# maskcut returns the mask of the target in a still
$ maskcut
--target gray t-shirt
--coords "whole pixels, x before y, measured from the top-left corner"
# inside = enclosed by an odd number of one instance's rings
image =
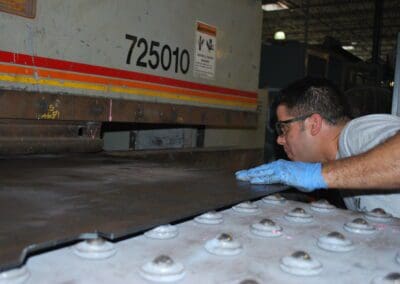
[[[400,131],[400,117],[384,114],[374,114],[357,118],[351,121],[345,126],[340,135],[339,142],[339,147],[338,158],[343,158],[363,153],[380,144]],[[343,191],[344,202],[349,209],[359,211],[369,211],[377,207],[382,208],[387,212],[397,217],[400,217],[400,189],[392,193],[385,191],[382,195],[382,191],[362,191]],[[377,192],[381,194],[375,194],[373,194]]]

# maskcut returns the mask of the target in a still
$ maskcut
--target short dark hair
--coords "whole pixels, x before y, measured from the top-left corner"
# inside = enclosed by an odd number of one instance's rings
[[[347,119],[347,104],[342,93],[332,82],[324,78],[306,77],[292,83],[285,88],[281,90],[280,94],[277,99],[276,106],[281,105],[285,105],[289,110],[290,114],[296,116],[314,113],[318,113],[331,124],[335,124],[339,122]]]

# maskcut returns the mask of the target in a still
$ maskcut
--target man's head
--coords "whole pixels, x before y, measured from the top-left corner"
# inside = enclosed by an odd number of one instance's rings
[[[278,137],[276,142],[283,146],[285,151],[290,159],[300,161],[315,162],[325,160],[327,155],[327,145],[323,143],[334,143],[331,141],[323,141],[338,135],[338,131],[347,119],[343,94],[329,80],[322,78],[317,78],[307,77],[289,85],[289,86],[282,90],[277,103],[277,115],[278,121],[276,125]]]

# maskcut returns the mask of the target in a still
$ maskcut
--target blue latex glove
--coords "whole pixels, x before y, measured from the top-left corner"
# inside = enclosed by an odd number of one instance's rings
[[[327,188],[327,185],[322,176],[322,167],[321,163],[314,163],[294,162],[283,160],[279,160],[274,162],[267,164],[248,170],[244,173],[243,171],[239,171],[236,176],[244,177],[253,184],[268,184],[281,183],[295,187],[303,191],[309,192],[318,189]]]
[[[246,181],[250,181],[251,177],[250,178],[250,174],[252,174],[256,172],[265,168],[266,167],[268,167],[268,164],[262,164],[264,165],[257,166],[257,167],[246,170],[240,170],[235,173],[236,178],[237,180]]]

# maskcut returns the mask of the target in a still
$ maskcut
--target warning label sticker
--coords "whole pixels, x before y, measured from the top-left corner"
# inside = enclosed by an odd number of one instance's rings
[[[0,0],[0,11],[6,12],[12,14],[18,15],[30,18],[35,18],[36,8],[36,0]]]
[[[194,62],[193,67],[194,77],[199,77],[207,79],[214,79],[215,75],[216,55],[216,39],[217,31],[216,27],[211,26],[207,24],[200,22],[196,23],[195,45]]]

